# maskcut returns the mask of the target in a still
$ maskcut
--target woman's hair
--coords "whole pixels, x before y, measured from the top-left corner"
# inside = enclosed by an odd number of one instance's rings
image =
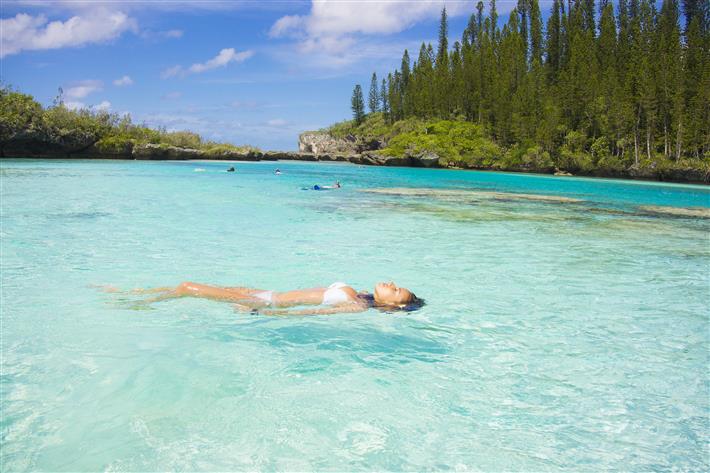
[[[416,311],[424,306],[426,302],[423,298],[418,298],[413,292],[412,294],[412,298],[410,302],[400,309],[401,310],[408,312]]]
[[[417,297],[413,292],[412,295],[412,300],[404,305],[379,304],[374,299],[374,295],[367,293],[361,293],[357,295],[367,302],[369,307],[379,310],[386,313],[405,312],[412,312],[418,310],[426,304],[425,300]]]

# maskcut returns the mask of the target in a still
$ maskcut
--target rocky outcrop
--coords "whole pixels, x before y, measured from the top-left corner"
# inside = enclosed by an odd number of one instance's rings
[[[358,152],[358,147],[357,140],[351,135],[344,139],[336,138],[325,132],[307,132],[299,135],[299,151],[302,153],[325,154],[336,153],[353,154]]]
[[[208,151],[200,151],[200,158],[189,158],[193,159],[228,160],[239,161],[257,161],[265,159],[268,160],[265,153],[255,150],[244,151],[228,150],[212,151],[206,150]]]
[[[21,137],[2,144],[0,148],[0,156],[5,157],[24,157],[47,158],[65,158],[69,157],[68,153],[58,145],[46,142],[46,141],[32,137]]]
[[[299,135],[299,152],[304,153],[312,153],[318,155],[353,155],[365,152],[378,150],[383,148],[385,144],[382,140],[376,139],[364,139],[349,135],[344,138],[336,138],[326,132],[306,132]]]
[[[426,151],[424,152],[410,153],[410,157],[411,165],[417,167],[440,167],[440,157],[435,153]]]

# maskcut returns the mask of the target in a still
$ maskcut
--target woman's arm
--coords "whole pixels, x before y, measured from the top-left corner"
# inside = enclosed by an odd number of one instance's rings
[[[319,315],[325,315],[343,313],[353,313],[366,311],[367,307],[357,304],[345,304],[326,308],[316,309],[318,308],[297,310],[279,309],[272,309],[258,310],[258,314],[273,316],[288,316],[292,315],[296,316]]]

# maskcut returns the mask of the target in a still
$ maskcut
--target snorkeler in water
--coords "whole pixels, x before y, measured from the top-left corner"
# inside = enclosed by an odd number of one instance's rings
[[[275,175],[280,175],[281,173],[280,169],[277,168],[274,172]]]
[[[311,188],[303,188],[303,190],[323,190],[338,189],[342,187],[339,181],[336,181],[334,185],[328,186],[321,186],[316,184]]]
[[[311,315],[360,312],[373,308],[389,311],[410,311],[419,309],[425,302],[406,288],[398,286],[392,282],[387,283],[383,282],[376,284],[373,293],[358,292],[350,286],[341,282],[334,283],[327,287],[318,287],[280,292],[246,287],[222,287],[190,282],[184,282],[175,287],[165,287],[149,289],[137,289],[129,292],[136,294],[158,294],[142,302],[149,303],[184,297],[204,298],[221,301],[233,302],[236,310],[267,315]],[[302,305],[326,307],[294,310],[289,308]],[[108,292],[120,292],[113,288],[104,288]]]

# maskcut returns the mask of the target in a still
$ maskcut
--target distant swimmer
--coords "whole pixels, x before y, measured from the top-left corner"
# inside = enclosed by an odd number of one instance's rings
[[[310,315],[361,312],[374,308],[388,312],[395,311],[413,311],[422,307],[425,302],[410,291],[391,282],[381,282],[376,284],[373,292],[358,292],[350,286],[339,281],[326,287],[317,287],[279,292],[248,287],[222,287],[190,282],[184,282],[175,287],[165,287],[149,289],[137,289],[129,292],[135,294],[157,294],[156,296],[143,300],[143,304],[184,297],[194,297],[234,303],[236,311],[267,315]],[[305,305],[326,307],[295,310],[290,308]],[[106,287],[105,292],[121,292],[112,287]]]
[[[233,167],[231,167],[227,169],[227,172],[235,172],[235,168]]]
[[[280,169],[277,168],[274,172],[275,175],[280,175],[281,173]]]
[[[317,190],[315,191],[325,190],[338,189],[342,187],[339,181],[336,181],[334,185],[328,186],[323,186],[317,185],[317,184],[312,187],[305,187],[301,189],[305,190]]]

